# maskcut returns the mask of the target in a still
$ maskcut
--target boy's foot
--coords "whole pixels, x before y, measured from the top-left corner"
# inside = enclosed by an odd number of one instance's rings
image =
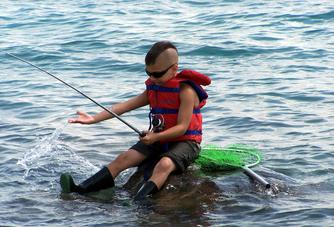
[[[147,196],[152,194],[158,191],[158,187],[157,186],[154,182],[149,180],[145,183],[144,183],[135,196],[134,199],[136,201],[142,200],[146,198]]]
[[[75,184],[71,175],[67,173],[63,173],[65,174],[61,174],[60,179],[60,183],[62,190],[63,193],[68,193],[75,192],[75,190],[77,187]]]

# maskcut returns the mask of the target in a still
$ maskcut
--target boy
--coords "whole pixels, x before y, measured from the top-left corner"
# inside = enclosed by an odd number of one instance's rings
[[[200,144],[202,137],[202,118],[200,110],[205,104],[207,95],[200,85],[209,85],[211,81],[207,76],[191,70],[187,70],[177,73],[178,67],[178,52],[176,47],[171,43],[167,41],[162,41],[154,44],[145,57],[146,72],[149,77],[146,81],[146,90],[137,96],[130,99],[124,102],[116,104],[111,107],[112,111],[119,115],[132,110],[146,105],[150,105],[150,127],[143,137],[139,137],[139,141],[128,150],[122,153],[113,161],[90,178],[78,185],[74,184],[72,177],[68,174],[62,174],[61,179],[61,184],[63,192],[77,192],[81,194],[108,188],[114,186],[114,180],[120,172],[128,168],[137,166],[142,163],[145,159],[159,156],[160,159],[153,169],[153,173],[146,183],[144,183],[137,193],[135,199],[141,199],[159,190],[164,184],[171,172],[183,172],[197,157],[200,151]],[[93,124],[113,117],[106,111],[102,111],[94,116],[78,111],[78,117],[73,119],[69,119],[69,123]]]

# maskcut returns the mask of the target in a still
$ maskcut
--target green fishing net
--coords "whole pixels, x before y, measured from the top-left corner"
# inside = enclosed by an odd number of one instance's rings
[[[202,169],[209,171],[215,171],[232,170],[245,167],[251,167],[257,165],[262,160],[262,156],[260,151],[256,148],[247,145],[239,144],[234,144],[224,147],[213,145],[207,145],[202,148],[198,158],[196,159],[195,164],[199,166]]]

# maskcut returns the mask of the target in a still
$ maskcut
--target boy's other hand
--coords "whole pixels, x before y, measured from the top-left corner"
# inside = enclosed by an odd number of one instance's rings
[[[79,115],[75,118],[72,118],[67,121],[70,123],[77,123],[86,124],[90,124],[94,123],[95,120],[94,120],[93,116],[90,115],[86,113],[81,111],[77,111],[77,115]]]
[[[158,138],[157,133],[156,133],[149,131],[145,131],[142,133],[145,133],[145,136],[141,137],[143,136],[139,136],[140,141],[144,142],[143,143],[148,145],[153,144],[153,143],[158,141]]]

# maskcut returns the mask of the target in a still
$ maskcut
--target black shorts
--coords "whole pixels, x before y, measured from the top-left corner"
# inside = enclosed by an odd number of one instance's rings
[[[201,149],[199,143],[192,141],[188,141],[170,142],[166,144],[155,143],[150,145],[145,144],[139,141],[129,149],[135,150],[139,152],[147,157],[147,159],[153,159],[165,157],[169,157],[173,161],[176,166],[176,172],[184,172],[189,165],[194,162],[194,161],[198,156]]]

